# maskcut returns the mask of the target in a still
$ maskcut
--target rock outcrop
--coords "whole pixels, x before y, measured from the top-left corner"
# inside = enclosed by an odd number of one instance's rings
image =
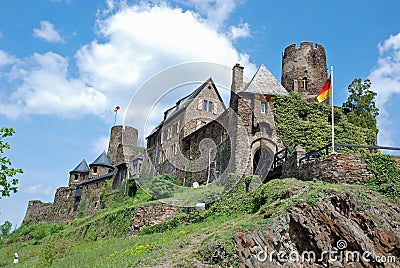
[[[328,189],[323,191],[323,195],[312,206],[306,202],[299,202],[278,216],[274,217],[271,224],[267,225],[264,230],[255,230],[247,233],[239,232],[233,237],[238,249],[241,267],[400,267],[400,209],[398,205],[368,190],[358,193],[344,192]],[[268,210],[263,212],[268,214]]]

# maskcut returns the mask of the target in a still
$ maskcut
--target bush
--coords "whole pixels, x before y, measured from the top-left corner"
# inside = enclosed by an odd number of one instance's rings
[[[38,241],[43,239],[47,235],[48,231],[48,227],[47,224],[43,223],[41,223],[36,225],[31,233],[34,239],[38,240]]]
[[[399,180],[400,172],[394,157],[390,155],[371,155],[364,158],[368,168],[372,171],[374,175],[370,180],[368,184],[371,188],[381,193],[390,198],[399,198],[400,194],[400,187]]]
[[[73,242],[69,239],[62,239],[58,238],[54,238],[49,240],[44,243],[39,253],[39,263],[41,267],[47,267],[53,264],[54,261],[58,259],[66,256],[71,250],[73,246]]]

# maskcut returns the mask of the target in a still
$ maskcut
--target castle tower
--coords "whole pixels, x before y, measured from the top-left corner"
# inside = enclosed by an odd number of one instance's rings
[[[80,183],[88,179],[89,177],[89,167],[85,159],[83,159],[71,172],[70,170],[69,187],[75,186]]]
[[[113,126],[111,129],[108,151],[108,156],[113,164],[117,166],[122,163],[126,163],[130,161],[133,156],[135,156],[135,150],[134,150],[137,145],[138,137],[138,132],[135,128],[127,126],[123,127],[121,124],[117,126]]]
[[[106,174],[110,174],[114,169],[112,162],[110,160],[104,151],[94,162],[89,165],[90,168],[89,175],[90,178],[94,178],[106,175]]]
[[[312,102],[316,101],[316,97],[323,85],[327,79],[326,55],[324,47],[318,43],[314,47],[312,42],[301,42],[299,49],[295,44],[288,45],[284,51],[282,58],[282,74],[281,83],[285,89],[290,92],[302,92],[306,100]]]

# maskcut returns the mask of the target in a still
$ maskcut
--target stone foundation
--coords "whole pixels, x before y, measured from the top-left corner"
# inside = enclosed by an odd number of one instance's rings
[[[137,207],[135,214],[129,233],[131,235],[138,233],[146,226],[153,226],[173,217],[177,211],[178,211],[179,207],[164,203],[156,203],[152,204],[149,204]]]

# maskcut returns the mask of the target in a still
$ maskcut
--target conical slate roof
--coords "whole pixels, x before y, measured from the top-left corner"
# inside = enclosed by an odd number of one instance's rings
[[[255,93],[253,94],[275,95],[289,95],[287,91],[278,81],[266,67],[266,66],[262,64],[255,74],[250,82],[244,92]]]
[[[110,167],[113,167],[113,165],[109,158],[108,157],[105,151],[103,151],[103,152],[94,162],[90,164],[90,166],[94,165],[98,165]]]
[[[74,172],[79,173],[85,173],[90,171],[88,170],[90,170],[88,165],[85,159],[84,159],[71,171],[70,172],[70,173]]]

